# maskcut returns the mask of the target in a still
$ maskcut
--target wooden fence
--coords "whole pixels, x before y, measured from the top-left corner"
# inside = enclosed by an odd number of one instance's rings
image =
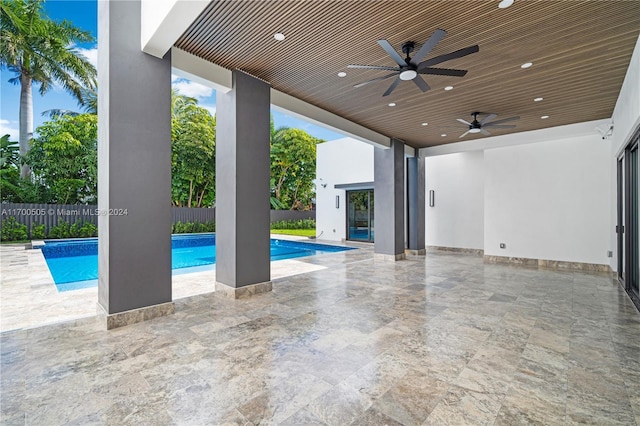
[[[1,203],[2,221],[9,217],[14,217],[18,223],[26,225],[29,232],[34,225],[44,224],[48,235],[51,228],[65,222],[72,224],[79,221],[83,223],[89,222],[97,225],[98,214],[96,205],[31,204],[9,203]],[[215,221],[215,208],[198,208],[172,207],[172,223],[183,222],[197,222],[201,223]],[[315,211],[305,211],[271,210],[270,222],[284,220],[315,219]]]

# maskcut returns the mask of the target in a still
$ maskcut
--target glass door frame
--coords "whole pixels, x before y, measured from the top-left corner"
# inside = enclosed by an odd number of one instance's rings
[[[346,190],[346,221],[345,219],[346,226],[346,240],[357,242],[368,242],[373,243],[375,238],[374,233],[374,213],[372,207],[372,201],[375,202],[373,198],[374,194],[374,189],[360,189],[356,190]],[[350,221],[351,199],[350,195],[353,193],[359,193],[363,192],[367,192],[367,209],[368,239],[356,239],[350,238],[351,234],[350,229]]]
[[[625,170],[627,169],[627,158],[624,153],[617,159],[617,220],[616,224],[617,246],[617,276],[619,281],[623,288],[626,288],[625,281],[625,270],[628,263],[626,245],[625,230],[627,226],[626,219],[628,217],[627,204],[628,198],[626,188]]]

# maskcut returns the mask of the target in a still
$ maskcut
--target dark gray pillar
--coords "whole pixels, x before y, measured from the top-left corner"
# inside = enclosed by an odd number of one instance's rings
[[[419,157],[411,157],[407,159],[407,194],[408,216],[408,253],[416,255],[422,255],[426,253],[425,246],[425,158]]]
[[[389,149],[376,148],[374,154],[374,191],[375,243],[374,250],[377,257],[392,260],[405,259],[404,230],[404,142],[393,139]]]
[[[99,311],[106,319],[107,328],[111,328],[168,314],[173,312],[171,285],[171,201],[170,196],[171,174],[171,131],[170,116],[171,94],[171,61],[169,52],[162,60],[141,52],[140,43],[141,2],[133,1],[99,1],[98,77],[99,97],[98,167],[99,247]]]
[[[233,89],[226,94],[218,92],[217,99],[216,192],[216,291],[226,296],[235,298],[271,290],[269,240],[270,211],[269,194],[270,164],[270,86],[262,81],[239,71],[233,71],[232,78]]]

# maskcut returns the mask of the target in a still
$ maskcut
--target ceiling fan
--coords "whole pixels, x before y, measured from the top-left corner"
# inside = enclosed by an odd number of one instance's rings
[[[431,66],[447,61],[465,56],[479,51],[479,46],[475,45],[422,61],[442,38],[447,34],[443,29],[437,29],[415,54],[413,58],[408,55],[416,49],[416,42],[408,41],[402,44],[402,51],[406,56],[405,60],[386,39],[378,40],[379,44],[398,66],[356,65],[347,65],[348,68],[368,69],[393,71],[393,73],[354,85],[357,88],[375,82],[398,76],[385,92],[382,96],[388,96],[397,86],[402,81],[412,80],[423,92],[429,91],[430,87],[419,74],[441,75],[459,77],[463,77],[468,70],[437,68]]]
[[[518,120],[521,118],[516,116],[490,122],[490,121],[498,116],[498,114],[490,113],[474,112],[470,115],[474,117],[472,123],[462,119],[458,119],[456,120],[468,126],[468,130],[459,137],[461,138],[470,133],[481,133],[484,135],[490,135],[492,134],[488,131],[484,128],[505,129],[511,129],[517,127],[514,125],[504,125],[501,123]],[[487,114],[482,120],[478,121],[476,116]]]

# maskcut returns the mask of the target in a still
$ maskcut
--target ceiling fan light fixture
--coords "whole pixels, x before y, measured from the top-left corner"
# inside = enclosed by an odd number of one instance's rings
[[[413,79],[417,76],[417,72],[414,70],[408,69],[410,70],[406,70],[402,71],[399,75],[399,78],[404,81],[412,80]]]
[[[498,7],[502,9],[504,9],[510,7],[514,2],[514,0],[503,0],[499,3]]]
[[[469,133],[477,133],[481,132],[481,129],[479,128],[474,127],[469,129]]]

